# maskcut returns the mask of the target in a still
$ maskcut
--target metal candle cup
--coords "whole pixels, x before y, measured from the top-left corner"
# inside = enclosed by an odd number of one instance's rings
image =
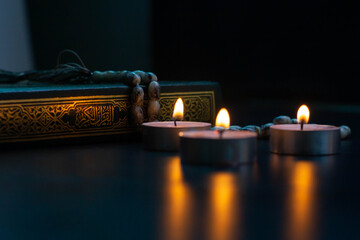
[[[304,124],[302,131],[299,124],[280,124],[278,125],[274,125],[270,127],[270,151],[274,153],[282,154],[297,155],[326,155],[335,154],[339,152],[340,146],[340,128],[335,126],[327,125],[308,124]]]
[[[144,148],[148,150],[163,151],[178,151],[180,143],[179,142],[179,132],[182,132],[198,130],[209,130],[212,124],[208,123],[202,122],[197,122],[177,121],[177,126],[175,126],[173,121],[165,121],[163,122],[148,122],[142,124],[143,130],[143,144]]]
[[[225,167],[232,167],[244,163],[249,163],[253,161],[256,153],[256,134],[248,131],[224,131],[222,134],[221,139],[218,131],[210,131],[204,131],[182,132],[180,135],[180,154],[182,163],[187,164],[205,165]]]

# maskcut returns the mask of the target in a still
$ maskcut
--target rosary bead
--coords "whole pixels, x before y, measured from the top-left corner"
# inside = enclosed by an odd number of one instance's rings
[[[149,78],[151,82],[154,81],[158,81],[158,80],[157,76],[153,73],[151,72],[147,72]]]
[[[125,84],[129,86],[134,86],[139,85],[141,81],[140,76],[130,71],[125,70],[123,71],[119,71],[115,72],[115,74],[114,79],[118,79],[122,81]]]
[[[151,81],[148,87],[148,94],[150,99],[154,100],[158,100],[160,97],[160,84],[159,86],[158,82],[154,81],[152,83]]]
[[[275,124],[290,124],[292,122],[290,117],[288,116],[279,116],[275,118],[274,117],[273,122]]]
[[[229,128],[229,130],[232,130],[237,131],[241,130],[241,127],[237,125],[231,125]]]
[[[292,118],[291,121],[292,124],[297,124],[298,122],[297,118]]]
[[[134,72],[134,73],[140,76],[141,80],[145,79],[146,75],[147,74],[143,71],[141,70],[132,71]]]
[[[264,138],[269,137],[270,135],[270,127],[275,124],[272,123],[268,123],[261,126],[261,132],[260,136]]]
[[[136,86],[132,89],[131,97],[131,101],[132,105],[142,106],[143,105],[144,93],[143,89],[138,85]]]
[[[92,77],[91,77],[94,82],[102,81],[105,77],[104,73],[100,71],[94,71],[92,75]]]
[[[159,116],[160,112],[160,105],[158,101],[156,100],[150,100],[148,104],[147,113],[148,111],[148,118],[150,122],[153,121],[157,120]]]
[[[141,80],[141,84],[147,85],[151,83],[149,82],[155,81],[159,80],[158,79],[156,75],[154,73],[150,72],[145,72],[140,70],[136,70],[135,72],[134,70],[134,73],[140,76]]]
[[[340,133],[341,139],[345,139],[349,137],[351,135],[351,131],[350,127],[349,127],[345,125],[341,125],[340,128]]]
[[[243,130],[249,131],[257,133],[258,136],[260,136],[260,130],[261,130],[259,126],[253,125],[248,125],[240,129]]]
[[[133,125],[138,126],[142,124],[143,122],[144,117],[143,116],[143,109],[139,106],[132,106],[131,109],[132,119],[131,117]]]

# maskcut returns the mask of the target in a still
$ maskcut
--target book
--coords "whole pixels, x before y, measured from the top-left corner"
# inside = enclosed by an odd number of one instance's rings
[[[86,137],[131,134],[137,131],[129,122],[130,96],[131,88],[122,84],[88,84],[90,85],[30,86],[15,87],[10,85],[0,86],[0,142],[4,143],[15,142],[40,141],[55,139],[82,138]],[[219,83],[214,82],[159,82],[161,87],[160,104],[161,108],[159,121],[170,120],[175,102],[179,97],[183,98],[185,108],[184,121],[201,121],[214,123],[216,113],[221,102],[221,95]],[[144,109],[146,109],[148,100],[145,89]]]

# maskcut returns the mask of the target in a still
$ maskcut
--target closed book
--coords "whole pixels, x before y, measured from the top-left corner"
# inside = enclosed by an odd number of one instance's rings
[[[37,141],[54,139],[83,138],[106,136],[113,136],[136,133],[136,128],[130,123],[129,114],[131,106],[129,96],[131,88],[122,84],[89,84],[84,85],[18,86],[4,85],[0,87],[0,142],[16,142]],[[161,107],[159,121],[170,120],[175,102],[179,97],[183,98],[185,111],[184,116],[184,121],[193,121],[214,122],[217,109],[221,100],[221,94],[219,84],[215,82],[160,82],[161,92],[159,103]],[[145,114],[148,100],[145,86],[143,86],[145,90],[144,112]]]

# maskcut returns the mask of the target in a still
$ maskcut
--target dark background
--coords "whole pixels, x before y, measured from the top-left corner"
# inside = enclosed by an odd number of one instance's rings
[[[342,1],[293,1],[289,2],[275,1],[264,3],[257,1],[193,1],[189,0],[177,1],[144,0],[124,1],[106,0],[74,1],[44,1],[27,1],[36,68],[47,68],[55,66],[57,53],[63,49],[70,48],[79,53],[89,68],[95,70],[104,70],[141,69],[155,72],[161,81],[168,80],[178,80],[182,81],[201,80],[219,81],[222,86],[225,104],[235,103],[244,99],[268,99],[293,100],[307,102],[314,101],[344,103],[359,103],[357,84],[360,75],[359,68],[359,43],[360,23],[357,8]]]
[[[120,142],[85,144],[72,144],[48,147],[43,146],[23,148],[24,144],[0,151],[0,239],[104,239],[108,238],[133,239],[206,239],[213,237],[219,239],[359,239],[359,170],[360,166],[359,129],[360,102],[358,97],[359,27],[358,9],[345,3],[318,0],[260,3],[256,1],[208,1],[204,2],[143,0],[121,1],[112,0],[62,1],[28,0],[26,8],[30,25],[35,67],[39,69],[51,68],[56,65],[56,56],[62,49],[69,48],[79,53],[88,67],[93,70],[141,69],[155,72],[161,80],[208,80],[220,82],[224,93],[224,104],[232,106],[236,125],[263,124],[280,114],[287,114],[299,107],[294,102],[310,103],[312,122],[338,125],[345,124],[352,128],[352,139],[341,141],[341,154],[326,156],[282,156],[269,153],[269,140],[259,140],[256,162],[235,169],[212,169],[181,164],[179,154],[143,151],[140,142]],[[357,107],[348,107],[349,102]],[[347,104],[327,104],[331,102]]]

